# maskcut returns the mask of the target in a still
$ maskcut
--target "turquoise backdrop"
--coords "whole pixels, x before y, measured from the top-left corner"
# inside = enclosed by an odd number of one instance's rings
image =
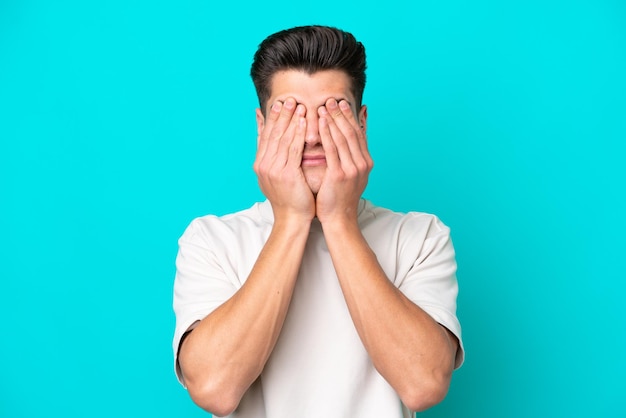
[[[618,0],[528,1],[399,1],[322,3],[171,1],[1,0],[0,5],[0,345],[0,417],[205,417],[174,379],[171,346],[174,322],[171,295],[178,238],[192,218],[209,213],[222,214],[247,207],[262,198],[251,168],[255,150],[255,94],[247,72],[257,45],[266,35],[286,27],[320,22],[350,30],[368,47],[369,65],[365,102],[369,105],[369,138],[376,165],[365,196],[378,204],[396,209],[435,212],[452,228],[459,264],[459,310],[467,353],[467,363],[455,373],[447,400],[420,417],[626,417],[626,321],[624,296],[626,111],[626,3]]]

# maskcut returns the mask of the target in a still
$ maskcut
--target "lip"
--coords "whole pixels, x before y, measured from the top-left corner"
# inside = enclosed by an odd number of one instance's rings
[[[310,167],[315,166],[325,165],[326,164],[326,160],[324,155],[312,155],[308,156],[307,155],[303,156],[301,165],[304,166]]]

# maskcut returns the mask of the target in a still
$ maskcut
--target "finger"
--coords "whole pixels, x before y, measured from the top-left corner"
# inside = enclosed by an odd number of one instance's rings
[[[355,133],[362,153],[369,155],[368,150],[366,136],[365,132],[363,127],[357,119],[348,101],[343,100],[339,102],[339,107],[341,110],[344,117],[349,123],[353,128]]]
[[[341,100],[338,104],[334,97],[326,101],[326,106],[329,112],[333,117],[333,121],[344,137],[350,150],[352,156],[358,158],[362,151],[360,138],[363,134],[355,118],[349,103],[345,100]],[[331,126],[331,132],[334,132],[332,125]]]
[[[338,107],[340,108],[342,115],[349,124],[353,127],[356,132],[361,132],[361,126],[357,120],[354,112],[350,104],[347,100],[342,100],[338,102]]]
[[[336,150],[337,157],[342,166],[346,166],[348,164],[353,164],[352,152],[346,138],[337,125],[329,109],[322,105],[318,110],[320,118],[324,118],[327,126],[328,133],[330,142],[331,142]]]
[[[296,105],[294,98],[288,98],[280,105],[280,111],[270,127],[270,130],[268,136],[268,143],[266,153],[269,158],[274,158],[280,145],[280,142],[290,125]]]
[[[329,120],[331,117],[323,106],[318,109],[319,116],[318,125],[319,133],[326,160],[327,168],[332,171],[337,169],[341,164],[335,142],[332,137],[329,125]]]
[[[257,160],[261,160],[264,156],[266,154],[269,143],[270,133],[273,129],[274,125],[278,119],[280,115],[282,108],[283,104],[281,101],[277,101],[271,106],[266,118],[263,130],[260,135],[258,148],[257,151]]]
[[[370,171],[373,166],[373,162],[368,150],[367,141],[364,129],[359,125],[354,112],[347,100],[342,100],[337,104],[342,114],[333,119],[337,124],[347,142],[352,160],[359,172]],[[335,101],[333,100],[328,102],[331,109],[335,107]],[[330,110],[331,114],[339,115],[338,113]]]
[[[300,168],[302,161],[302,157],[305,143],[306,125],[306,119],[304,116],[305,112],[300,112],[298,108],[296,111],[296,128],[294,136],[289,148],[289,153],[287,165],[292,168]],[[304,110],[304,106],[300,105],[303,108]]]
[[[278,147],[275,156],[275,164],[282,167],[286,165],[289,159],[292,146],[299,146],[293,143],[298,141],[296,136],[300,127],[300,119],[304,117],[305,113],[305,106],[301,104],[296,106],[295,110],[292,115],[287,128],[278,142]]]

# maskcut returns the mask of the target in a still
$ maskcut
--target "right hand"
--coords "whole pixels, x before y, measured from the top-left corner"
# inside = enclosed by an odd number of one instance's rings
[[[253,167],[258,179],[261,190],[270,202],[274,213],[275,222],[292,219],[311,222],[315,215],[315,201],[314,196],[305,179],[301,166],[303,149],[305,141],[306,121],[305,117],[306,109],[302,104],[297,105],[295,99],[290,97],[283,102],[277,101],[271,107],[265,120],[263,128],[259,134],[257,154]]]

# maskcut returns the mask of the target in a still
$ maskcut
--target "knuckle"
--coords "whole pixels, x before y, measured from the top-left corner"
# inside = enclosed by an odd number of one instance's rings
[[[282,135],[282,132],[277,129],[273,129],[268,136],[268,139],[270,142],[275,141],[280,139]]]
[[[356,167],[358,172],[363,172],[368,170],[369,166],[366,160],[365,159],[361,159],[356,162],[355,163]]]
[[[267,172],[267,176],[270,181],[275,182],[280,180],[280,172],[277,172],[277,170],[270,170]]]
[[[292,154],[297,154],[300,152],[301,148],[299,145],[300,144],[291,144],[289,148],[289,152]]]
[[[354,178],[358,175],[359,171],[356,165],[350,165],[350,166],[344,169],[346,177],[349,178]]]
[[[336,182],[341,182],[346,178],[346,174],[344,170],[336,170],[331,173],[331,178]]]

